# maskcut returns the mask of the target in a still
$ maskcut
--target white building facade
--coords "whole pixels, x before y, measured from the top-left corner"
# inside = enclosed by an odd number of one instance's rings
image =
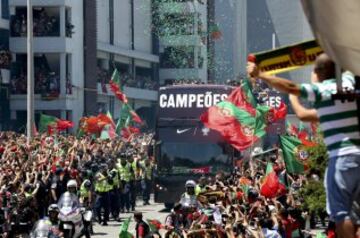
[[[98,99],[100,110],[108,110],[112,113],[114,118],[118,118],[120,114],[121,102],[114,97],[107,84],[115,67],[119,70],[123,90],[129,99],[130,103],[140,116],[145,119],[149,127],[153,126],[155,117],[155,107],[157,99],[158,79],[159,81],[158,72],[159,58],[154,35],[152,29],[153,7],[152,0],[96,0],[97,16],[97,59],[98,81]]]
[[[150,128],[154,123],[155,113],[155,102],[157,101],[158,69],[159,58],[154,47],[152,28],[152,0],[146,0],[79,0],[75,1],[67,0],[33,0],[34,42],[35,115],[38,122],[40,112],[76,122],[83,116],[110,111],[115,119],[119,117],[121,105],[110,90],[108,83],[115,66],[120,73],[123,90],[128,97],[130,103],[140,116],[145,119]],[[26,123],[26,34],[26,0],[8,0],[8,6],[4,6],[9,12],[7,19],[0,18],[0,29],[4,28],[10,29],[10,33],[4,37],[8,39],[11,56],[11,70],[8,70],[9,113],[14,130],[24,131]]]
[[[83,53],[83,6],[82,1],[54,0],[49,1],[33,0],[34,41],[33,39],[34,61],[35,103],[35,111],[36,119],[38,119],[40,113],[56,116],[63,119],[68,119],[76,122],[83,115],[84,107],[84,79],[83,62],[84,58]],[[15,128],[21,131],[21,126],[26,125],[26,70],[27,66],[26,23],[27,10],[26,5],[26,0],[9,0],[10,18],[10,50],[12,54],[11,79],[11,92],[10,101],[11,119],[15,121]]]

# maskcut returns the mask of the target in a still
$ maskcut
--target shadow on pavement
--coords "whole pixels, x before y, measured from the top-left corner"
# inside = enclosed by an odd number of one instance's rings
[[[158,212],[162,213],[168,213],[172,210],[171,209],[164,208]]]
[[[95,232],[94,235],[99,235],[100,236],[104,235],[108,235],[108,233],[100,232]]]

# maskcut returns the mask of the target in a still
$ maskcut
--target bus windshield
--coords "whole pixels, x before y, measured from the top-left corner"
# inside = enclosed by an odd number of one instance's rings
[[[193,174],[212,174],[221,171],[227,172],[231,170],[231,158],[225,150],[225,146],[223,144],[209,143],[203,143],[189,142],[185,143],[175,142],[163,142],[161,145],[161,155],[158,162],[158,169],[160,174],[170,174],[174,175]]]

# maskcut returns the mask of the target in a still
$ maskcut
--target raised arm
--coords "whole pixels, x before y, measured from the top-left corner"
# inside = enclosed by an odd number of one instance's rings
[[[310,109],[306,108],[301,104],[299,99],[297,96],[290,94],[289,96],[289,100],[296,115],[301,121],[308,122],[318,122],[319,120],[319,118],[317,114],[317,110],[315,109]]]
[[[300,85],[297,84],[287,79],[281,78],[280,77],[272,76],[262,72],[259,72],[258,68],[255,63],[249,62],[248,61],[247,68],[247,72],[249,76],[255,78],[259,78],[263,81],[267,83],[269,85],[284,93],[289,94],[293,94],[297,96],[300,96]]]

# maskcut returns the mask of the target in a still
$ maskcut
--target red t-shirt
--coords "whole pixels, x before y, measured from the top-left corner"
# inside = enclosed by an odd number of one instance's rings
[[[285,218],[287,219],[282,219],[281,222],[285,230],[285,238],[291,238],[292,236],[292,232],[297,229],[299,228],[299,224],[296,220],[289,218]]]
[[[138,230],[138,236],[143,237],[145,236],[145,230],[143,226],[141,225],[139,225]]]

